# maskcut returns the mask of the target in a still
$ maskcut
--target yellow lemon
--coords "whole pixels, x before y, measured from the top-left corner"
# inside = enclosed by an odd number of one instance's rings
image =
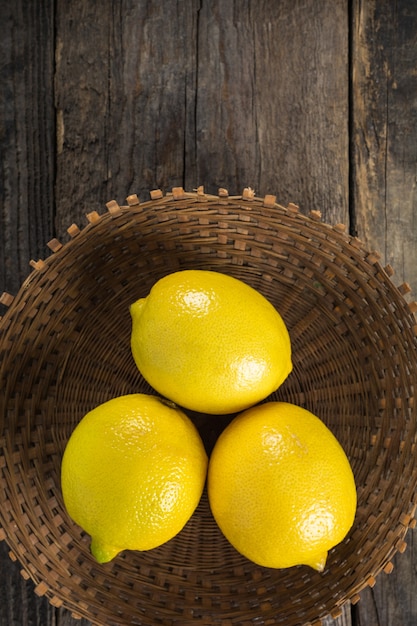
[[[282,568],[303,564],[320,571],[324,569],[328,551],[344,539],[354,521],[356,509],[356,490],[354,478],[347,456],[336,438],[321,420],[305,409],[286,402],[270,402],[247,410],[235,418],[226,428],[217,440],[210,459],[208,473],[208,494],[213,515],[224,535],[239,552],[260,566]]]
[[[133,394],[115,398],[96,407],[79,422],[68,441],[62,461],[61,483],[65,506],[70,517],[91,536],[91,551],[98,562],[108,562],[123,550],[150,550],[168,541],[180,532],[193,513],[200,499],[206,478],[207,456],[202,442],[194,425],[184,413],[161,402],[158,398],[142,394]]]
[[[264,296],[244,282],[219,272],[202,270],[185,270],[170,274],[157,281],[147,297],[134,302],[130,308],[132,323],[131,348],[136,365],[149,384],[162,395],[186,408],[211,414],[225,414],[241,411],[265,398],[280,386],[292,369],[290,337],[281,315]]]

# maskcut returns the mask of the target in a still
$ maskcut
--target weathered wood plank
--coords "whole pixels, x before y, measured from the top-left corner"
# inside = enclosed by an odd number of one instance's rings
[[[256,186],[258,193],[276,193],[281,202],[298,202],[304,209],[319,208],[326,220],[348,221],[348,107],[347,2],[338,0],[329,12],[327,4],[291,2],[247,4],[242,11],[241,3],[218,0],[201,5],[191,0],[177,6],[153,2],[124,4],[119,12],[109,6],[93,19],[82,0],[59,4],[57,23],[57,44],[56,99],[58,115],[57,197],[57,232],[69,225],[69,214],[81,217],[86,211],[101,208],[110,197],[122,202],[130,192],[146,198],[148,191],[156,186],[167,190],[178,184],[192,190],[202,183],[210,193],[222,186],[237,194],[246,186]]]
[[[0,3],[0,75],[1,87],[0,110],[1,171],[0,182],[0,292],[7,291],[14,294],[29,271],[28,263],[31,257],[38,258],[44,254],[44,241],[50,239],[53,227],[54,195],[53,191],[55,146],[53,94],[54,24],[53,1],[48,0],[42,3],[28,3],[21,1]]]
[[[341,611],[341,615],[337,618],[333,619],[330,617],[325,618],[322,622],[322,626],[357,626],[352,623],[351,614],[351,608],[349,602],[342,607]]]
[[[354,53],[353,58],[352,108],[353,196],[358,234],[370,247],[375,248],[382,254],[383,262],[393,265],[398,278],[397,282],[408,281],[417,295],[417,230],[415,226],[417,211],[417,83],[416,78],[417,18],[417,4],[411,0],[392,3],[387,0],[362,2],[355,0],[353,4],[354,20],[352,32]]]
[[[396,284],[407,282],[411,285],[413,299],[417,299],[417,231],[416,227],[417,205],[417,92],[416,69],[417,31],[417,4],[411,0],[392,3],[387,0],[362,2],[354,0],[352,17],[352,68],[353,72],[352,93],[352,132],[353,204],[357,233],[370,249],[377,249],[382,255],[382,264],[391,264],[395,271],[394,280]],[[405,554],[396,555],[394,571],[388,576],[380,574],[374,588],[364,590],[354,612],[358,626],[411,626],[417,623],[416,577],[417,547],[413,532],[409,531],[407,538],[409,547]]]
[[[361,599],[354,609],[355,626],[414,626],[417,622],[417,599],[415,591],[416,581],[416,573],[415,564],[417,560],[417,544],[414,531],[409,531],[406,538],[408,546],[405,552],[397,555],[393,560],[394,569],[390,575],[382,573],[377,577],[375,587],[362,590]]]
[[[62,234],[72,221],[85,223],[84,214],[92,210],[102,210],[106,202],[113,198],[122,204],[130,193],[136,193],[143,199],[149,199],[149,190],[156,188],[170,189],[174,186],[184,185],[184,163],[186,149],[195,145],[194,104],[196,83],[195,54],[196,27],[199,3],[195,0],[178,3],[162,3],[155,0],[136,2],[132,0],[104,3],[98,12],[95,5],[79,0],[57,3],[57,42],[56,97],[58,128],[56,195],[57,209],[56,221],[58,234]]]
[[[225,186],[237,194],[246,186],[253,186],[260,194],[275,193],[281,203],[295,202],[304,210],[317,209],[322,211],[324,220],[348,222],[348,8],[344,0],[317,2],[297,0],[228,3],[217,0],[203,5],[201,11],[198,44],[197,141],[197,180],[202,184]]]
[[[55,626],[55,615],[45,598],[39,599],[34,592],[34,584],[30,581],[25,581],[20,574],[20,568],[17,562],[13,562],[8,555],[9,550],[5,542],[1,542],[0,547],[0,626]]]
[[[399,555],[394,560],[394,571],[388,576],[382,573],[377,579],[377,583],[372,589],[368,588],[362,592],[360,601],[355,607],[355,613],[358,626],[411,626],[417,623],[417,598],[415,593],[416,577],[415,568],[417,549],[414,531],[407,535],[408,548],[404,553]]]
[[[0,3],[0,136],[1,158],[0,191],[0,295],[4,290],[14,295],[29,271],[29,259],[45,256],[45,242],[52,238],[54,201],[53,187],[55,145],[53,95],[54,23],[53,2],[48,0],[41,3],[27,3],[22,0]],[[55,614],[45,599],[39,599],[34,593],[32,583],[24,580],[20,574],[20,566],[9,559],[7,546],[4,542],[0,544],[0,626],[55,626]],[[0,316],[4,307],[0,306]]]

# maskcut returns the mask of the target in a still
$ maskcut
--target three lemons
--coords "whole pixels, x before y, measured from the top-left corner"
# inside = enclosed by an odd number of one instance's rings
[[[132,327],[131,350],[139,370],[156,391],[170,400],[173,406],[151,395],[135,394],[113,399],[95,408],[80,421],[68,441],[62,461],[62,491],[68,514],[92,537],[91,550],[98,562],[107,562],[123,550],[148,550],[167,542],[182,530],[198,505],[207,477],[209,503],[214,517],[226,538],[240,553],[261,566],[281,568],[305,564],[322,571],[329,549],[341,542],[353,524],[356,508],[356,490],[352,469],[340,444],[321,420],[302,408],[282,401],[257,404],[280,386],[292,370],[290,337],[280,314],[261,294],[238,279],[213,271],[185,270],[165,276],[154,285],[148,296],[131,305]],[[211,414],[239,413],[218,438],[208,462],[204,446],[193,423],[178,406]]]
[[[241,411],[263,399],[279,387],[292,370],[290,337],[282,317],[271,303],[260,293],[242,281],[219,272],[203,270],[186,270],[172,273],[157,281],[146,298],[141,298],[131,306],[132,325],[131,346],[133,357],[142,375],[157,392],[185,408],[211,414],[226,414]]]

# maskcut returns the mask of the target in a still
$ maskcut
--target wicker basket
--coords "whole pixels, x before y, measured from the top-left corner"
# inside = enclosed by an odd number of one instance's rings
[[[128,207],[109,202],[105,214],[90,213],[86,228],[69,227],[69,240],[63,245],[55,239],[48,244],[54,253],[44,261],[33,262],[34,269],[14,299],[5,293],[0,301],[9,306],[0,323],[0,508],[1,536],[10,546],[11,556],[20,562],[23,576],[34,580],[37,593],[98,625],[188,626],[192,624],[223,625],[319,624],[328,613],[336,617],[345,601],[357,602],[363,588],[374,583],[377,574],[391,571],[393,554],[404,549],[407,529],[414,526],[417,474],[415,449],[416,427],[415,385],[417,378],[416,304],[405,299],[406,285],[397,288],[390,279],[390,269],[380,267],[377,254],[366,251],[360,241],[345,234],[343,225],[324,225],[316,211],[304,217],[294,205],[279,207],[273,195],[257,199],[248,188],[240,197],[229,197],[225,189],[215,197],[174,188],[171,193],[152,192],[149,202],[140,203],[135,195],[127,199]],[[137,391],[152,392],[137,371],[130,353],[130,302],[147,294],[153,283],[167,273],[186,268],[214,269],[245,280],[266,296],[281,313],[289,329],[293,345],[294,371],[272,399],[284,399],[305,407],[320,416],[338,438],[350,458],[358,488],[358,509],[355,524],[347,539],[330,552],[325,571],[320,574],[305,566],[276,570],[258,567],[237,553],[223,537],[211,515],[206,495],[182,533],[162,547],[146,552],[126,552],[107,565],[98,565],[89,553],[89,538],[69,519],[63,506],[60,488],[60,463],[65,444],[75,425],[88,410],[114,396]],[[209,451],[229,418],[193,415]]]

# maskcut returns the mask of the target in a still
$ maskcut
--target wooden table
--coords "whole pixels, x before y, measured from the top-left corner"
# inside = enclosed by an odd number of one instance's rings
[[[29,262],[47,256],[46,243],[56,236],[63,241],[71,224],[85,225],[85,213],[102,210],[109,199],[122,203],[133,192],[146,201],[152,188],[168,190],[177,185],[191,191],[201,184],[211,194],[221,186],[238,195],[249,185],[260,195],[274,193],[281,204],[295,202],[302,211],[320,210],[324,221],[344,224],[395,269],[394,282],[407,283],[417,295],[417,4],[412,0],[246,0],[181,0],[175,3],[156,0],[111,0],[96,3],[83,0],[2,0],[0,7],[1,76],[0,133],[2,167],[0,193],[0,291],[14,295],[30,270]],[[417,554],[412,533],[407,534],[408,550],[396,556],[392,575],[380,574],[374,587],[365,589],[357,606],[345,608],[340,618],[326,620],[326,626],[413,626],[417,623],[416,576]],[[34,593],[33,582],[21,579],[18,564],[9,560],[7,544],[1,542],[0,626],[87,626],[87,622],[74,620],[65,609],[55,609]]]

